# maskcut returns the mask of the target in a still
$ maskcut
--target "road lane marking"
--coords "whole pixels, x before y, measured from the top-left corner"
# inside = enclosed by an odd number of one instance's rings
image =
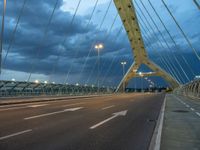
[[[116,106],[114,105],[110,105],[112,106],[108,106],[101,109],[104,110],[111,108]]]
[[[79,102],[81,103],[76,103],[63,105],[63,107],[72,106],[76,105],[85,104],[87,102]]]
[[[35,108],[45,106],[49,104],[42,104],[40,105],[32,105],[26,106],[28,105],[21,107],[13,107],[0,109],[0,113],[2,111],[15,110],[22,109],[31,108]]]
[[[0,109],[0,113],[2,111],[13,110],[24,109],[28,107],[13,107],[11,108]]]
[[[199,116],[200,118],[200,113],[199,112],[194,112]]]
[[[29,129],[27,130],[26,130],[19,132],[11,134],[6,136],[0,137],[0,141],[1,140],[7,139],[18,135],[24,134],[28,132],[31,132],[32,130],[33,129]]]
[[[189,104],[184,103],[184,105],[188,108],[189,108],[193,111],[194,111],[196,110],[188,105]],[[183,100],[179,100],[181,99],[179,98],[174,95],[174,96],[177,100],[181,102]],[[200,113],[198,112],[196,112],[194,113],[200,117]]]
[[[89,129],[94,129],[98,127],[111,120],[117,117],[122,116],[126,116],[127,112],[127,110],[125,110],[123,111],[118,112],[114,113],[113,112],[113,116],[106,119],[90,127]]]
[[[188,104],[184,105],[188,108],[190,107]]]
[[[191,107],[190,109],[193,111],[194,111],[194,108]]]
[[[76,108],[71,108],[60,111],[53,112],[39,115],[29,117],[25,118],[24,119],[24,120],[28,120],[38,118],[44,117],[57,114],[67,112],[71,112],[82,109],[84,107],[78,107]]]
[[[30,105],[26,107],[34,108],[46,106],[49,104],[39,104],[37,105]]]

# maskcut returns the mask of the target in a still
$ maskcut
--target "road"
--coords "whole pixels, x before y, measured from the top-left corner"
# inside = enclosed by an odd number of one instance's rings
[[[42,102],[4,106],[0,106],[0,150],[147,150],[156,124],[156,120],[158,117],[165,95],[163,94],[141,94],[130,94],[112,95],[97,97],[70,99],[60,101]]]

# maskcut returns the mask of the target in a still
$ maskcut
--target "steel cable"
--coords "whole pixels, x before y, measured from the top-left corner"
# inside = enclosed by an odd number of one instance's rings
[[[168,7],[164,1],[165,0],[161,0],[163,3],[166,9],[172,18],[179,29],[187,42],[189,46],[193,51],[195,55],[198,59],[200,62],[200,57],[198,53],[197,52],[197,51],[193,46],[191,42],[188,38],[184,31],[183,30],[174,16],[171,12]]]
[[[151,15],[142,1],[140,1],[140,2],[147,13],[154,25],[158,31],[161,36],[169,51],[170,51],[171,48],[164,37],[162,33],[155,22]],[[183,73],[187,80],[190,81],[189,77],[188,76],[181,65],[177,58],[173,53],[172,51],[172,56],[174,57],[175,61],[178,65]]]
[[[56,0],[56,2],[53,9],[47,24],[44,30],[44,33],[41,41],[39,45],[39,46],[36,47],[36,57],[40,56],[39,55],[39,53],[45,40],[46,40],[48,30],[52,20],[53,16],[55,12],[55,10],[57,6],[59,0]],[[34,60],[33,59],[32,64],[29,76],[28,75],[28,80],[27,81],[29,82],[31,78],[33,72],[35,68]]]

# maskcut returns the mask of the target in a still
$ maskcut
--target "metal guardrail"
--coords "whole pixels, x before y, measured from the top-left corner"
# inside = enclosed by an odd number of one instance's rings
[[[98,94],[98,89],[96,86],[76,85],[59,84],[49,83],[40,83],[21,81],[0,81],[0,97],[8,97],[27,96],[32,96],[59,95],[83,95]],[[112,88],[106,87],[102,87],[99,89],[99,93],[104,94],[108,93],[112,93],[114,91]]]
[[[191,98],[200,99],[200,79],[195,79],[197,80],[194,80],[186,84],[175,90],[176,95],[177,94],[186,96]]]

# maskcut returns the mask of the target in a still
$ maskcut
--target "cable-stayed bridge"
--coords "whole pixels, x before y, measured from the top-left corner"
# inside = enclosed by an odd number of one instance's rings
[[[198,0],[172,2],[167,0],[78,0],[46,0],[38,1],[28,0],[12,1],[4,0],[0,2],[1,13],[0,57],[1,61],[0,88],[0,106],[1,117],[0,148],[5,149],[99,149],[127,150],[132,149],[200,149],[200,144],[198,140],[199,134],[200,101],[200,64],[199,29],[200,17],[199,8],[200,4]]]

